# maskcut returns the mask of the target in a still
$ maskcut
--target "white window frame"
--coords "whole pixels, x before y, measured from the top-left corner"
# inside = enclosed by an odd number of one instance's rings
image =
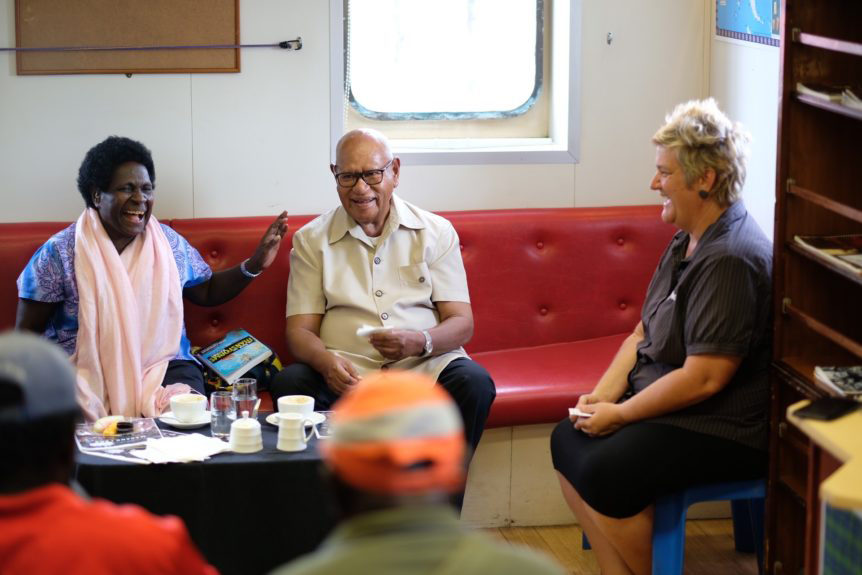
[[[551,86],[550,137],[533,139],[476,139],[392,140],[393,152],[411,165],[519,164],[564,163],[578,163],[580,155],[580,84],[581,0],[551,0],[551,53],[544,56],[550,58],[551,68],[550,78],[544,78],[545,86]],[[330,0],[330,93],[331,159],[335,159],[335,147],[344,130],[344,95],[344,0]]]

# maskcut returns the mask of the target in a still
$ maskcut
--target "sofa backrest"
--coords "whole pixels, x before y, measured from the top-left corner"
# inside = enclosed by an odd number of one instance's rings
[[[0,332],[14,327],[18,300],[18,294],[16,280],[35,252],[50,236],[68,226],[70,222],[30,222],[26,223],[0,223]]]
[[[289,256],[293,233],[316,216],[307,215],[289,215],[289,232],[284,238],[276,260],[271,267],[255,280],[236,298],[222,305],[208,308],[185,302],[185,317],[187,334],[193,345],[205,345],[216,340],[231,329],[243,328],[274,349],[284,363],[290,360],[285,341],[286,289],[289,270]],[[215,270],[231,267],[252,255],[266,229],[273,221],[272,217],[229,218],[176,219],[171,222],[172,227],[198,249],[205,261]]]
[[[561,208],[456,212],[445,214],[458,231],[470,289],[475,323],[474,336],[466,347],[469,353],[583,340],[631,331],[637,323],[647,286],[661,254],[675,229],[661,222],[659,206],[628,206],[605,208]]]
[[[637,322],[646,287],[661,254],[675,229],[661,222],[659,206],[629,206],[606,208],[568,208],[439,212],[453,223],[461,241],[476,327],[467,351],[474,352],[541,345],[599,337],[630,331]],[[289,254],[293,233],[316,216],[290,215],[290,228],[276,262],[238,297],[223,305],[205,308],[186,302],[185,318],[188,335],[194,345],[204,345],[241,326],[274,348],[285,363],[291,361],[284,340],[286,285],[289,272]],[[272,217],[183,219],[164,220],[195,246],[214,270],[232,266],[251,255]],[[17,302],[15,279],[38,246],[67,223],[0,224],[0,329],[13,327]]]

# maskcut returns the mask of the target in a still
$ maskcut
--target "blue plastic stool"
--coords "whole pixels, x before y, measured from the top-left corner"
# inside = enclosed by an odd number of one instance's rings
[[[652,570],[653,575],[682,575],[683,569],[685,534],[685,521],[688,507],[697,502],[721,500],[731,500],[735,545],[736,551],[749,552],[757,552],[758,572],[762,572],[763,554],[764,512],[766,480],[758,480],[712,484],[693,487],[673,494],[661,497],[656,501],[652,543],[653,543]],[[585,533],[582,538],[583,549],[591,549]]]

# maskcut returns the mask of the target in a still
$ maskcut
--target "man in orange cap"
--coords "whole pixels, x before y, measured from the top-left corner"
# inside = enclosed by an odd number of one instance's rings
[[[336,501],[344,520],[315,553],[277,571],[277,575],[310,575],[354,573],[395,574],[452,573],[465,574],[561,574],[563,569],[535,552],[498,543],[479,532],[462,527],[449,501],[449,495],[462,489],[465,475],[466,447],[459,412],[450,396],[429,377],[418,373],[389,370],[368,376],[355,386],[336,404],[331,423],[331,437],[318,444],[330,472]]]

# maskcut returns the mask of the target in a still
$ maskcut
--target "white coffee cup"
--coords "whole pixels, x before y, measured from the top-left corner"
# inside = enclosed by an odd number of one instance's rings
[[[311,420],[299,413],[287,412],[288,413],[280,412],[278,415],[279,427],[277,447],[278,450],[295,452],[305,450],[307,446],[308,441],[314,433],[313,429],[313,425],[308,427],[308,433],[305,432],[306,422],[311,423]]]
[[[315,402],[314,397],[303,395],[287,395],[278,398],[277,403],[279,413],[297,413],[307,417],[311,415],[314,411]]]
[[[187,393],[174,395],[170,399],[171,408],[174,418],[183,423],[195,423],[205,419],[206,408],[207,404],[205,396],[199,394]]]

